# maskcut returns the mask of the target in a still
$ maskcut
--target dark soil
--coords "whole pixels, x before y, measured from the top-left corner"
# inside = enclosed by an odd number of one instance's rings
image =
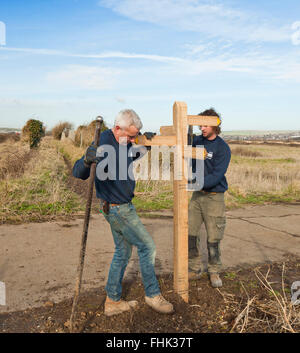
[[[173,290],[172,274],[158,278],[164,296],[174,304],[175,312],[170,315],[163,315],[155,312],[145,304],[143,287],[140,279],[133,282],[124,282],[123,295],[126,300],[138,299],[139,303],[138,309],[115,316],[106,317],[103,312],[103,306],[105,298],[104,288],[99,288],[81,294],[77,309],[75,326],[77,332],[124,333],[191,333],[230,332],[238,316],[245,307],[248,300],[256,296],[256,300],[249,314],[255,317],[257,324],[246,326],[245,332],[285,332],[277,318],[269,314],[265,308],[267,304],[276,305],[276,301],[262,285],[256,276],[253,267],[239,269],[231,269],[222,273],[223,287],[218,290],[211,287],[206,274],[197,280],[190,280],[189,303],[185,303]],[[17,312],[0,314],[0,332],[54,333],[59,332],[69,332],[69,319],[73,300],[69,299],[59,303],[46,302],[43,307]],[[291,296],[290,291],[292,283],[300,280],[300,258],[287,257],[285,264],[284,281],[285,293],[289,303]],[[283,263],[273,263],[260,265],[256,267],[264,275],[270,270],[268,278],[276,292],[283,294],[281,286]],[[237,325],[233,331],[238,333],[242,326]],[[300,317],[300,305],[295,307]],[[294,326],[295,331],[300,332],[300,326]]]

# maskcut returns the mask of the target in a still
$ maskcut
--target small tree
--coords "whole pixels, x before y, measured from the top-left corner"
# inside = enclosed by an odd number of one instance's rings
[[[29,119],[31,120],[28,120],[24,127],[22,129],[22,138],[25,142],[29,142],[30,148],[37,148],[39,144],[41,139],[45,134],[45,129],[42,122],[38,120],[33,119]]]

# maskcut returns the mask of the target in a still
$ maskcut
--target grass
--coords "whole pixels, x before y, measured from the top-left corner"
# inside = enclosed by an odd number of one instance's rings
[[[284,148],[281,146],[245,146],[234,145],[232,148],[232,159],[226,175],[229,185],[229,189],[225,196],[225,200],[227,209],[242,207],[248,204],[283,203],[287,203],[300,201],[300,164],[299,149],[295,147]],[[152,211],[162,209],[172,209],[173,205],[173,185],[172,181],[148,181],[139,180],[136,185],[135,196],[133,202],[139,211]],[[76,147],[72,144],[63,142],[55,142],[60,153],[61,153],[73,163],[84,154],[84,149]]]
[[[234,145],[232,148],[232,158],[226,175],[229,186],[229,190],[225,194],[225,200],[227,209],[232,209],[244,206],[250,204],[281,203],[300,202],[300,161],[299,148],[295,147],[269,146],[244,146]],[[139,181],[137,184],[137,192],[134,202],[139,209],[144,210],[155,210],[173,207],[173,187],[172,182],[162,181],[152,181]]]
[[[154,181],[138,181],[136,185],[136,189],[135,193],[136,197],[133,199],[133,203],[138,211],[153,211],[163,209],[169,209],[173,207],[173,199],[172,186],[170,182]]]
[[[247,204],[282,203],[300,202],[300,163],[299,148],[295,147],[271,146],[255,146],[238,146],[238,155],[234,154],[236,147],[232,147],[232,159],[226,175],[229,185],[229,189],[226,194],[226,204],[228,208],[233,208],[243,206]],[[246,157],[251,150],[260,153],[255,157]]]
[[[67,140],[61,141],[53,140],[52,143],[55,147],[58,152],[70,161],[72,165],[79,159],[82,157],[85,151],[85,148],[78,147],[74,145],[71,141]]]
[[[20,142],[4,142],[0,144],[0,223],[12,222],[39,221],[77,214],[85,209],[85,201],[68,188],[67,181],[69,171],[64,159],[68,160],[72,166],[84,153],[85,148],[76,147],[69,140],[59,141],[55,140],[51,137],[45,137],[38,151],[30,152],[28,147]],[[300,202],[300,156],[298,147],[268,146],[245,146],[233,145],[232,150],[232,159],[226,175],[230,189],[225,194],[225,200],[227,209],[242,207],[249,204],[283,203]],[[173,208],[173,181],[166,181],[138,180],[136,184],[135,195],[133,202],[138,211],[145,212]]]
[[[15,177],[14,173],[8,174],[0,181],[0,223],[16,223],[32,221],[42,221],[54,219],[58,217],[66,217],[76,214],[82,210],[82,202],[78,196],[69,190],[66,183],[67,177],[67,172],[66,167],[61,155],[55,149],[48,139],[44,138],[39,149],[35,154],[23,167],[23,174]],[[22,149],[22,144],[19,148]]]
[[[224,277],[225,278],[231,280],[235,279],[237,276],[238,275],[234,272],[227,272]]]

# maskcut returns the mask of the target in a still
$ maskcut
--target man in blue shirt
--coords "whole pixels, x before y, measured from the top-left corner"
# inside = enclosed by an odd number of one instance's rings
[[[202,136],[195,136],[192,143],[193,147],[204,146],[206,152],[206,156],[204,162],[204,184],[202,190],[198,191],[194,191],[189,206],[189,278],[199,278],[202,269],[196,268],[198,265],[199,254],[198,250],[200,242],[200,227],[204,221],[207,233],[208,265],[208,270],[211,283],[213,287],[222,287],[222,281],[219,274],[222,265],[221,260],[220,243],[223,237],[226,223],[224,194],[228,188],[228,186],[225,174],[229,165],[231,154],[229,146],[223,139],[218,136],[221,131],[220,126],[215,127],[209,126],[200,126],[202,132]],[[219,117],[214,109],[209,109],[198,115]],[[193,172],[195,169],[195,160],[193,160]]]
[[[97,162],[96,176],[95,181],[96,194],[103,206],[103,215],[110,225],[115,245],[115,252],[110,267],[107,283],[105,288],[107,295],[104,308],[105,315],[109,316],[118,314],[131,309],[137,305],[137,301],[127,301],[121,300],[123,276],[132,253],[132,245],[136,246],[139,258],[142,279],[146,295],[145,300],[147,304],[160,313],[173,313],[173,305],[162,296],[154,269],[156,251],[154,241],[141,222],[131,201],[134,196],[135,182],[132,170],[132,162],[143,154],[140,149],[132,145],[140,131],[142,124],[138,115],[132,110],[123,110],[116,116],[114,128],[104,131],[101,135],[98,151],[94,145],[90,146],[83,157],[74,164],[73,171],[73,176],[86,180],[90,174],[90,166],[92,162]]]

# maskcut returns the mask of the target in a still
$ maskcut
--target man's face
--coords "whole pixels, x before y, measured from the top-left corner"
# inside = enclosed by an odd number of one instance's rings
[[[139,132],[139,131],[135,126],[131,125],[130,127],[122,129],[121,127],[117,126],[115,128],[115,136],[116,138],[119,143],[124,144],[134,143],[135,140]]]
[[[200,128],[202,132],[203,137],[207,138],[208,139],[213,139],[217,136],[216,135],[214,128],[211,126],[200,126]]]

